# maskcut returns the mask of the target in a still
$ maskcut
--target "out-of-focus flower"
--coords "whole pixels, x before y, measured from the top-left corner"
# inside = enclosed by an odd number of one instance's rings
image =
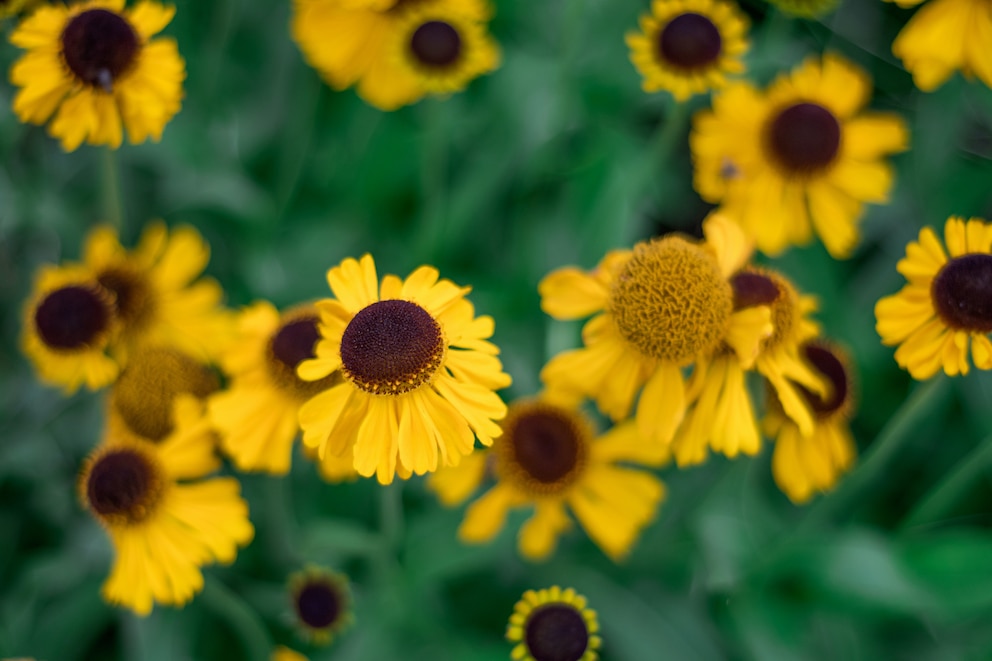
[[[601,644],[596,612],[588,607],[586,599],[572,588],[561,589],[558,585],[537,591],[528,590],[514,606],[514,612],[510,617],[506,634],[507,640],[516,644],[510,656],[515,661],[596,661],[599,657],[597,651]]]
[[[823,16],[833,11],[839,3],[839,0],[769,0],[769,2],[787,14],[804,18],[815,18]]]
[[[314,644],[325,645],[354,621],[351,609],[351,597],[346,576],[319,567],[311,566],[292,575],[289,582],[290,599],[296,622],[304,638]]]

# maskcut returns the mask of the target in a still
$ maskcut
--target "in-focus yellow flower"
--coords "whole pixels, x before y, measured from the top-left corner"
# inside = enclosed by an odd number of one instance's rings
[[[812,414],[814,421],[812,432],[806,435],[786,414],[772,391],[769,397],[769,407],[764,426],[767,434],[776,439],[772,463],[773,476],[780,489],[796,504],[806,503],[814,494],[830,490],[854,462],[857,452],[848,424],[854,409],[853,383],[849,360],[838,348],[815,339],[802,346],[804,360],[828,383],[828,395],[823,397],[796,384]]]
[[[735,4],[721,0],[653,0],[651,14],[640,16],[640,32],[627,33],[626,41],[631,50],[630,59],[643,77],[642,86],[645,92],[668,91],[680,102],[696,94],[723,87],[726,83],[726,75],[744,72],[743,56],[749,47],[747,39],[748,20]]]
[[[880,204],[887,202],[894,175],[884,156],[907,149],[908,135],[904,121],[894,114],[862,112],[871,95],[871,81],[862,70],[836,55],[828,54],[820,61],[811,57],[791,73],[780,76],[762,95],[749,83],[735,83],[714,97],[713,108],[696,114],[690,140],[694,164],[694,187],[706,201],[720,204],[720,210],[740,223],[756,241],[758,249],[772,256],[792,245],[808,243],[814,229],[831,255],[838,259],[849,255],[858,241],[857,225],[865,202]]]
[[[33,295],[25,307],[21,343],[22,349],[32,362],[41,380],[61,386],[69,395],[83,385],[91,389],[98,389],[111,383],[118,375],[118,363],[105,353],[117,327],[113,296],[101,286],[86,269],[75,267],[62,268],[47,266],[38,271],[35,282]]]
[[[805,18],[814,18],[823,16],[835,9],[838,4],[839,0],[769,0],[769,2],[777,7],[785,13],[795,16]]]
[[[166,123],[179,111],[183,96],[182,83],[186,76],[185,67],[174,40],[170,38],[151,39],[172,20],[176,9],[145,0],[125,12],[123,0],[92,0],[69,5],[53,4],[42,6],[20,24],[10,37],[11,43],[29,51],[11,68],[10,80],[19,89],[13,101],[13,109],[21,121],[41,125],[55,115],[47,130],[61,141],[64,150],[72,151],[85,141],[91,144],[120,147],[125,129],[131,144],[160,139]]]
[[[908,244],[905,258],[898,262],[897,269],[909,281],[897,294],[882,298],[876,305],[877,330],[886,346],[899,346],[895,353],[896,362],[918,380],[929,379],[942,368],[949,377],[969,373],[969,342],[975,366],[982,370],[992,369],[992,344],[988,336],[992,329],[992,226],[977,217],[967,220],[952,216],[946,221],[944,233],[946,252],[932,229],[926,226],[919,232],[919,239]]]
[[[384,277],[380,287],[373,258],[367,254],[359,260],[349,258],[327,272],[328,283],[335,297],[317,303],[322,338],[316,346],[316,358],[300,362],[297,372],[303,380],[320,380],[339,370],[345,379],[307,401],[299,412],[306,445],[319,448],[319,455],[353,456],[355,469],[362,476],[376,475],[381,484],[389,484],[398,472],[402,477],[434,471],[440,465],[455,465],[473,450],[475,434],[486,447],[502,432],[496,422],[506,414],[506,407],[494,390],[510,385],[510,377],[502,371],[496,346],[487,341],[495,329],[492,317],[476,317],[473,305],[464,298],[470,289],[442,279],[434,267],[420,266],[405,281],[391,274]]]
[[[507,640],[517,644],[511,652],[511,658],[515,661],[596,661],[599,657],[596,651],[601,645],[597,616],[595,611],[587,607],[587,600],[572,588],[561,589],[558,585],[537,591],[528,590],[514,606],[514,612],[510,617],[506,634]]]
[[[134,251],[126,251],[119,242],[116,231],[108,226],[97,227],[88,235],[84,249],[84,261],[99,283],[114,295],[116,314],[122,323],[120,336],[113,353],[126,363],[128,353],[142,346],[171,346],[202,359],[215,359],[231,340],[234,330],[232,314],[221,306],[223,291],[215,279],[199,277],[209,261],[210,249],[199,233],[191,226],[179,226],[170,232],[162,222],[156,221],[146,227]]]
[[[640,432],[648,442],[670,444],[686,410],[686,394],[682,368],[713,354],[722,343],[728,344],[743,362],[754,361],[760,341],[772,332],[768,307],[733,311],[733,290],[727,278],[740,266],[743,234],[720,233],[720,241],[731,240],[729,244],[699,243],[676,235],[637,244],[633,251],[611,251],[590,274],[570,266],[551,273],[539,284],[542,309],[556,319],[576,319],[596,314],[583,328],[583,348],[562,353],[549,360],[540,375],[549,388],[575,391],[593,398],[601,410],[617,422],[627,417],[639,391],[636,416]],[[703,225],[708,237],[717,225],[709,222]]]
[[[572,526],[566,509],[570,509],[593,541],[614,560],[625,558],[641,531],[653,518],[666,493],[663,483],[649,472],[625,464],[660,466],[667,462],[670,453],[662,444],[643,442],[634,424],[623,424],[597,437],[593,424],[578,408],[578,402],[572,397],[546,393],[539,398],[514,402],[502,424],[503,432],[490,451],[478,451],[456,468],[441,469],[428,483],[446,504],[454,504],[469,496],[483,481],[488,464],[497,478],[497,484],[470,505],[458,533],[460,540],[470,543],[487,543],[504,527],[509,509],[533,505],[535,514],[521,527],[518,540],[520,552],[529,559],[542,560],[553,552],[559,535]]]
[[[919,89],[929,92],[941,86],[958,69],[967,77],[976,76],[987,86],[992,87],[992,50],[988,47],[992,40],[992,5],[986,0],[931,0],[915,14],[893,42],[892,51],[913,75],[914,82]],[[924,0],[886,0],[905,8],[918,5]]]
[[[296,622],[304,638],[309,642],[319,645],[325,645],[354,621],[351,609],[351,597],[346,576],[315,566],[310,566],[305,569],[292,575],[289,582],[290,599]]]

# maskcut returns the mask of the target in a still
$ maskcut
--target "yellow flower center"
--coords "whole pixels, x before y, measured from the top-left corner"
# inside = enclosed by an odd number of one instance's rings
[[[824,345],[810,343],[803,346],[803,355],[807,362],[829,385],[828,396],[824,398],[800,385],[795,384],[816,417],[822,419],[827,418],[850,405],[850,382],[847,367],[840,357]]]
[[[135,61],[139,48],[138,36],[127,20],[115,12],[104,9],[91,9],[82,12],[71,18],[61,34],[62,56],[67,66],[78,79],[88,85],[101,88],[108,93],[112,91],[113,82],[130,69]]]
[[[146,276],[137,269],[122,266],[107,269],[97,274],[97,279],[100,284],[114,295],[116,313],[127,328],[138,329],[142,326],[154,315],[156,304],[151,285]]]
[[[790,283],[777,274],[766,270],[748,268],[735,274],[731,279],[734,297],[734,311],[764,305],[770,306],[774,330],[773,335],[762,342],[763,349],[771,349],[790,339],[797,322],[799,314],[798,303],[798,296]]]
[[[141,522],[154,512],[166,488],[166,480],[163,469],[151,452],[128,446],[108,449],[99,453],[84,470],[81,482],[86,502],[93,513],[108,525],[133,525]]]
[[[589,633],[583,616],[572,605],[561,603],[550,603],[538,607],[530,613],[524,626],[524,640],[531,655],[536,661],[579,661],[584,655],[589,644]]]
[[[560,493],[572,485],[580,475],[587,461],[588,447],[592,434],[589,423],[577,413],[539,402],[530,402],[511,406],[502,426],[504,434],[496,441],[497,462],[496,469],[498,474],[532,495],[550,495]]]
[[[718,28],[710,19],[697,13],[688,12],[671,19],[658,34],[657,53],[666,62],[674,67],[688,71],[703,69],[709,66],[719,58],[722,48],[722,39]]]
[[[830,110],[816,103],[802,102],[784,108],[773,115],[766,128],[766,148],[771,158],[787,173],[795,175],[808,175],[820,172],[833,162],[839,151],[841,139],[841,128],[839,122]]]
[[[952,329],[984,334],[992,332],[992,255],[980,253],[971,253],[952,259],[944,265],[934,278],[931,285],[931,297],[935,310],[943,322]]]
[[[445,343],[440,323],[418,304],[403,300],[387,300],[374,303],[359,311],[349,323],[342,336],[340,354],[343,373],[356,387],[371,394],[398,395],[411,391],[432,380],[444,361]]]
[[[175,397],[181,393],[188,393],[202,399],[219,388],[217,376],[203,365],[177,351],[158,348],[135,352],[114,386],[111,397],[112,405],[130,429],[140,436],[153,441],[161,441],[173,431],[175,421],[173,408]]]
[[[271,337],[267,345],[266,357],[269,374],[276,385],[304,401],[341,381],[341,375],[337,372],[317,381],[303,381],[296,373],[296,368],[300,362],[316,357],[315,348],[320,338],[317,317],[310,311],[297,314],[290,314],[284,317],[281,324]]]
[[[420,64],[428,68],[441,69],[449,68],[459,60],[463,50],[463,43],[458,31],[449,23],[438,20],[432,20],[422,24],[412,34],[409,45],[409,51]]]
[[[105,294],[103,297],[97,289],[80,285],[71,285],[52,291],[41,300],[34,312],[34,323],[39,337],[44,344],[53,350],[71,350],[80,349],[94,344],[99,337],[107,331],[112,319],[112,311]]]
[[[726,332],[732,310],[732,288],[721,274],[714,258],[698,246],[678,237],[669,237],[637,245],[613,284],[609,305],[619,333],[643,355],[679,365],[689,364],[697,355],[710,352],[717,346]]]
[[[318,576],[310,576],[295,592],[293,596],[293,604],[299,620],[309,629],[322,630],[334,626],[340,619],[346,610],[340,589],[331,581]]]

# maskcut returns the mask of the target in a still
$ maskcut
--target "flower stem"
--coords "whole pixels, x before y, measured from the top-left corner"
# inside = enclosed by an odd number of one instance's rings
[[[115,150],[108,148],[104,148],[101,155],[103,212],[105,221],[109,223],[120,233],[123,227],[124,210],[120,182],[119,169]]]
[[[205,608],[227,624],[234,635],[240,640],[242,648],[240,658],[252,661],[267,661],[273,644],[265,626],[260,617],[237,595],[230,590],[214,577],[208,577],[201,598]]]
[[[964,499],[978,480],[992,472],[992,435],[985,439],[969,453],[925,495],[902,521],[901,528],[905,529],[934,523],[952,514],[954,507]]]
[[[425,136],[423,144],[422,171],[422,187],[424,199],[421,220],[418,253],[426,263],[435,264],[443,252],[444,234],[447,225],[446,210],[446,190],[448,142],[446,138],[445,118],[442,106],[443,101],[435,98],[428,98],[423,102],[425,118]]]

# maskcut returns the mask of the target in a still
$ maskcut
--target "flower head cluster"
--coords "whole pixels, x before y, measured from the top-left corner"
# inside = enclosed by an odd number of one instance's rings
[[[528,590],[515,605],[507,627],[506,640],[516,644],[511,653],[513,661],[596,661],[599,657],[598,650],[602,641],[598,634],[599,626],[596,612],[588,607],[586,598],[571,588],[562,589],[558,585],[539,590]]]

